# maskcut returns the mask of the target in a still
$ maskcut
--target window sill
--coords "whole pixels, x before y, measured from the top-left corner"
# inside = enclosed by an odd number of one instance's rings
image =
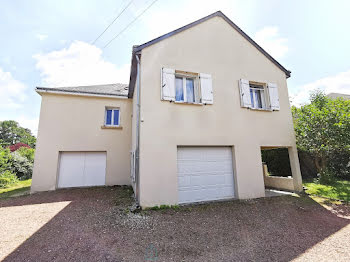
[[[191,103],[178,101],[174,101],[175,104],[180,104],[189,105],[202,106],[205,104],[201,103]]]
[[[109,126],[103,125],[102,124],[101,129],[121,129],[124,127],[120,126]]]
[[[260,111],[271,112],[274,110],[269,109],[265,109],[253,108],[246,108],[254,111]]]

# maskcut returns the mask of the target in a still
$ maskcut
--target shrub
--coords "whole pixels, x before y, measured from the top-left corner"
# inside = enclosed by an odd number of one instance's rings
[[[15,173],[17,177],[21,180],[28,179],[32,177],[33,165],[27,158],[22,156],[20,153],[16,152],[12,153],[12,158],[10,162],[9,169],[11,172]]]
[[[280,176],[285,177],[292,176],[289,157],[288,149],[286,148],[279,148],[275,149],[267,150],[262,150],[262,161],[266,163],[268,167],[269,174],[273,176]]]
[[[7,147],[9,148],[11,152],[13,152],[21,148],[31,148],[30,146],[24,143],[18,143],[14,144]]]
[[[5,149],[0,146],[0,173],[4,172],[4,171],[8,170],[10,162],[12,158],[12,154],[11,156],[10,151],[8,148],[5,148]]]
[[[293,115],[297,146],[299,151],[307,152],[313,158],[317,173],[327,177],[332,175],[350,179],[349,174],[350,138],[350,100],[336,99],[327,98],[322,92],[316,91],[310,97],[311,103],[300,108],[293,107],[292,110]]]
[[[35,149],[23,147],[19,148],[16,152],[18,152],[21,156],[25,157],[32,163],[34,163],[34,159]]]
[[[5,188],[9,186],[18,182],[18,179],[15,174],[14,174],[7,170],[1,173],[0,174],[0,188]]]

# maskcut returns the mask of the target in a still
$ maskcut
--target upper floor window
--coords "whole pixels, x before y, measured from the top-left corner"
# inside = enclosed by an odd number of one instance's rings
[[[120,124],[120,110],[117,108],[106,108],[105,113],[105,126],[119,126]]]
[[[264,85],[252,84],[250,84],[250,91],[251,107],[257,109],[266,109],[266,103],[265,90]]]
[[[241,106],[248,108],[264,110],[280,110],[279,98],[277,85],[273,83],[259,83],[243,79],[240,79],[239,84],[240,90]]]
[[[193,76],[192,77],[184,75],[176,74],[175,81],[175,101],[179,102],[183,102],[192,103],[200,102],[200,92],[199,92],[197,83],[198,83],[197,77]]]
[[[210,74],[196,73],[188,72],[166,68],[162,68],[161,99],[171,101],[182,103],[203,104],[213,104],[212,78]]]

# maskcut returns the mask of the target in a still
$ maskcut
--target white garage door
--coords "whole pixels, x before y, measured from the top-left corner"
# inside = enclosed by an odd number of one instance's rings
[[[58,188],[76,187],[93,186],[98,186],[105,185],[106,161],[106,152],[62,152],[60,155],[60,161],[58,181]]]
[[[177,157],[178,179],[178,189],[179,203],[187,203],[234,198],[234,183],[232,163],[232,147],[178,147]]]

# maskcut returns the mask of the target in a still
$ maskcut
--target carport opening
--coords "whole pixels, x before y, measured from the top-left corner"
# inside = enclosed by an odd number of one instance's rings
[[[284,147],[261,147],[262,164],[263,172],[264,177],[265,189],[277,189],[281,190],[294,191],[294,187],[291,168],[290,164],[290,160],[288,148]]]

